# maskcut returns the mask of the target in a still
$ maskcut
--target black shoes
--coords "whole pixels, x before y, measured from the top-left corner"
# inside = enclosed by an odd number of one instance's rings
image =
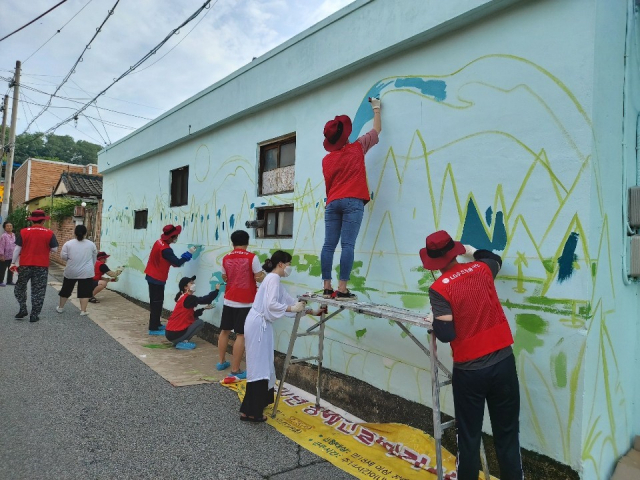
[[[30,318],[30,322],[32,323],[37,322],[39,321],[39,317],[36,315],[31,315]]]
[[[16,313],[15,319],[22,319],[29,315],[27,311],[19,311],[17,315]]]
[[[327,299],[331,299],[334,298],[335,294],[334,290],[332,289],[324,289],[323,294],[323,298]]]
[[[357,296],[349,291],[348,291],[344,293],[336,290],[335,295],[335,300],[344,301],[355,301],[357,300]]]

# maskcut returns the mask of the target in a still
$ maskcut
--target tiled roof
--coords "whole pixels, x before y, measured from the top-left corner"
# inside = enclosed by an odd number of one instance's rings
[[[102,176],[68,172],[63,172],[60,178],[60,182],[64,183],[67,190],[67,194],[71,195],[86,196],[93,196],[101,198],[102,194]]]

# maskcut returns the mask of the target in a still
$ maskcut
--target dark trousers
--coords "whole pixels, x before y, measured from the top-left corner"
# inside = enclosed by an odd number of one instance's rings
[[[150,283],[148,281],[149,289],[150,307],[149,326],[149,330],[157,330],[161,325],[161,317],[163,306],[165,285],[161,285]]]
[[[0,283],[4,283],[5,273],[6,270],[7,274],[7,282],[5,282],[9,284],[13,283],[13,273],[9,268],[12,262],[12,260],[3,260],[5,261],[0,261]]]
[[[48,267],[30,266],[20,266],[18,269],[18,280],[14,292],[15,297],[18,301],[20,306],[20,312],[27,312],[27,283],[31,280],[31,301],[32,307],[31,316],[38,316],[41,312],[44,301],[46,291],[48,276]]]
[[[519,433],[519,421],[520,403],[519,386],[514,355],[510,356],[492,366],[477,370],[453,369],[453,389],[458,447],[457,468],[457,480],[477,480],[481,468],[480,455],[480,445],[485,401],[487,402],[492,428],[497,457],[500,468],[500,480],[523,480],[523,474],[520,454]]]
[[[200,332],[204,326],[204,322],[200,319],[196,319],[188,328],[181,331],[166,331],[165,334],[167,340],[171,341],[174,346],[183,341],[189,341],[195,335]]]

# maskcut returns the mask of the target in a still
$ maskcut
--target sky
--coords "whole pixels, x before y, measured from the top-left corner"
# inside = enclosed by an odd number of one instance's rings
[[[97,100],[98,109],[91,105],[78,119],[58,128],[55,133],[103,145],[111,144],[185,100],[349,4],[354,0],[212,0],[211,6],[178,32],[153,56]],[[205,0],[120,0],[70,78],[60,89],[55,99],[50,96],[68,73],[117,0],[69,0],[41,19],[0,43],[0,95],[7,93],[12,97],[8,81],[13,75],[16,60],[23,62],[17,126],[17,134],[23,133],[29,124],[29,133],[45,131],[71,115],[149,52],[175,28],[201,7]],[[56,4],[60,0],[2,0],[0,7],[0,38],[37,17]],[[51,98],[51,107],[32,122]]]

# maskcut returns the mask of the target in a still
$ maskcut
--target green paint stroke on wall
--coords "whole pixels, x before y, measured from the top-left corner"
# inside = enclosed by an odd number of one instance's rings
[[[516,334],[514,342],[514,353],[517,357],[522,350],[526,350],[528,353],[533,354],[536,348],[545,345],[541,337],[548,331],[548,322],[542,319],[539,315],[526,313],[516,314]]]
[[[141,259],[134,255],[129,256],[128,266],[131,268],[139,271],[143,273],[144,273],[145,268],[145,264],[143,263]]]
[[[553,374],[552,376],[554,384],[557,388],[565,388],[567,384],[567,357],[564,352],[560,352],[558,355],[552,356],[551,361],[552,368]]]
[[[423,294],[405,294],[400,297],[403,304],[404,308],[411,309],[422,309],[426,308],[429,303],[429,297]]]
[[[357,339],[360,339],[366,335],[367,329],[365,328],[363,329],[355,331]]]
[[[117,247],[118,246],[117,242],[113,241],[109,243],[114,247]]]

